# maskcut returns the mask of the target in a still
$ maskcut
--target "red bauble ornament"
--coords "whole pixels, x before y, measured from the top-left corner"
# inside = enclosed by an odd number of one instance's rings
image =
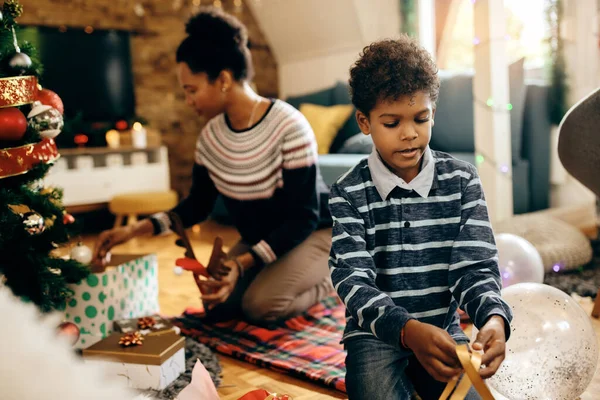
[[[18,108],[4,108],[0,110],[0,140],[15,141],[22,139],[27,129],[27,120],[24,114]]]
[[[74,323],[70,322],[62,322],[57,328],[59,336],[64,336],[70,339],[71,344],[74,345],[76,344],[78,340],[80,335],[80,331],[78,327]]]
[[[59,111],[62,114],[64,114],[64,106],[62,101],[60,97],[54,92],[48,89],[43,89],[39,91],[37,95],[36,100],[40,101],[43,105],[47,105],[52,107]]]
[[[120,120],[116,122],[115,126],[117,130],[125,130],[128,128],[128,124],[127,121],[123,120]]]
[[[63,224],[66,225],[71,224],[75,222],[75,219],[72,214],[66,213],[63,216]]]

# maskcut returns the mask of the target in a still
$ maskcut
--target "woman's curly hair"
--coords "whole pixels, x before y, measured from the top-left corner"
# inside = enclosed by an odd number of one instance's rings
[[[353,105],[368,117],[378,101],[394,101],[402,96],[414,94],[421,91],[427,92],[434,105],[438,97],[440,83],[438,75],[438,70],[430,54],[413,39],[403,34],[399,39],[378,41],[366,46],[358,59],[350,70],[350,88]]]
[[[186,25],[187,36],[178,47],[175,61],[187,63],[192,72],[197,73],[205,72],[211,82],[215,80],[223,70],[230,70],[236,81],[249,80],[253,77],[253,68],[248,43],[248,35],[246,27],[236,18],[215,7],[205,7],[190,18]]]

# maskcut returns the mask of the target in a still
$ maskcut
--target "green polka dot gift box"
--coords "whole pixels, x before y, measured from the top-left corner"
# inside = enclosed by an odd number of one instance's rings
[[[76,324],[80,330],[80,337],[74,348],[87,348],[111,334],[113,330],[114,321],[132,318],[137,318],[155,314],[159,312],[158,296],[158,266],[156,254],[148,255],[113,255],[110,264],[103,273],[90,274],[86,280],[71,286],[75,294],[67,303],[65,319]]]

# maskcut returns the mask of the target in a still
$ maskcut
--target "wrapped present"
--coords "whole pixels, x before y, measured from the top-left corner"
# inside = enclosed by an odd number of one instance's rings
[[[209,373],[203,365],[201,361],[198,358],[193,369],[190,384],[180,391],[180,392],[177,396],[176,400],[218,400],[219,396],[216,388],[211,378]]]
[[[149,255],[113,255],[110,263],[103,272],[90,274],[86,280],[71,286],[75,294],[67,303],[65,314],[65,319],[76,324],[80,330],[80,337],[74,348],[85,348],[112,334],[114,321],[151,315],[159,313],[158,294],[158,262],[155,254]]]
[[[125,319],[114,321],[113,328],[114,332],[131,333],[137,331],[144,335],[151,333],[171,330],[178,334],[180,333],[180,329],[172,324],[171,322],[166,320],[158,315],[152,315],[143,317]]]
[[[237,400],[292,400],[292,398],[287,395],[283,394],[271,393],[263,389],[257,389],[247,393]]]
[[[124,385],[136,389],[149,389],[162,390],[177,378],[185,369],[185,359],[184,338],[170,331],[142,336],[139,332],[129,333],[114,333],[82,351],[82,357],[86,363],[102,366],[110,376],[122,380]]]

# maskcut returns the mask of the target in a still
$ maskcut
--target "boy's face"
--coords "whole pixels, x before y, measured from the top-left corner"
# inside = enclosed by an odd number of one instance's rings
[[[356,116],[362,132],[367,135],[371,135],[375,146],[379,154],[390,170],[405,181],[409,182],[417,176],[424,152],[429,143],[431,135],[431,130],[434,124],[433,119],[435,111],[428,93],[420,92],[411,95],[401,97],[394,101],[378,101],[368,117],[358,110]]]

